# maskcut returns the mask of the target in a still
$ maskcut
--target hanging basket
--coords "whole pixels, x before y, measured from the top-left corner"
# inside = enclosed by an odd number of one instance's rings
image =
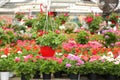
[[[42,46],[40,49],[41,53],[43,57],[53,57],[55,53],[55,50],[52,49],[52,47],[46,46]]]

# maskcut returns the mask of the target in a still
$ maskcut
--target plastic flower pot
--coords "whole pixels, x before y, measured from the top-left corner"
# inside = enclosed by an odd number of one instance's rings
[[[98,75],[93,73],[89,74],[88,75],[89,80],[98,80]]]
[[[106,78],[106,80],[116,80],[116,76],[112,75],[107,75]]]
[[[78,74],[71,73],[67,76],[69,76],[70,80],[78,80]]]
[[[56,72],[54,74],[55,79],[56,78],[61,78],[62,76],[62,72],[60,71]]]
[[[36,71],[36,73],[34,75],[33,79],[40,79],[40,71]]]
[[[53,57],[55,53],[55,50],[52,49],[52,47],[47,46],[43,46],[40,48],[42,56],[45,57]]]
[[[48,74],[44,73],[43,74],[43,80],[51,80],[51,73]]]
[[[9,72],[2,72],[0,73],[1,79],[0,80],[9,80]]]

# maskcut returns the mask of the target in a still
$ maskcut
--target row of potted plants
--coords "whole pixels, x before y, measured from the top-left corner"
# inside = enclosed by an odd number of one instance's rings
[[[16,56],[15,56],[12,54],[8,56],[4,55],[1,56],[0,63],[1,61],[0,68],[1,73],[3,71],[7,71],[11,72],[12,71],[19,75],[25,75],[25,80],[30,80],[28,79],[33,78],[36,72],[36,71],[41,72],[38,74],[43,74],[41,73],[48,74],[52,74],[54,73],[63,71],[67,73],[65,74],[71,74],[71,73],[78,76],[78,74],[84,75],[91,74],[91,73],[94,74],[105,75],[120,76],[119,73],[120,73],[119,70],[120,64],[119,66],[120,60],[119,62],[119,57],[118,55],[115,59],[113,54],[110,50],[108,53],[101,55],[103,56],[95,55],[88,56],[82,55],[75,55],[71,54],[65,55],[65,54],[58,57],[44,57],[37,54],[35,55],[29,54],[25,56],[25,55],[23,56],[24,53],[20,54],[16,54]],[[114,80],[116,80],[115,78]]]
[[[1,71],[11,71],[15,72],[15,73],[22,76],[23,79],[25,78],[25,80],[30,80],[30,78],[33,78],[36,72],[40,72],[38,74],[52,74],[54,73],[63,71],[70,75],[71,78],[71,73],[74,74],[74,79],[76,74],[77,74],[76,80],[77,78],[78,80],[78,74],[84,75],[92,73],[95,74],[112,75],[119,76],[119,63],[120,41],[120,33],[119,35],[120,30],[119,29],[115,31],[112,29],[105,29],[100,30],[100,34],[95,34],[99,31],[100,27],[100,23],[101,25],[104,20],[100,15],[88,15],[85,19],[85,21],[88,26],[88,28],[80,27],[83,25],[79,26],[74,19],[72,22],[67,19],[69,19],[67,14],[61,14],[57,16],[53,16],[53,14],[48,16],[48,20],[46,20],[46,15],[43,13],[38,14],[36,18],[32,18],[22,19],[24,14],[25,13],[16,13],[15,19],[16,18],[24,20],[22,21],[15,21],[15,23],[10,24],[6,26],[5,24],[2,25],[0,29],[0,47],[1,45],[0,52],[0,57],[1,55],[0,62]],[[118,15],[114,14],[111,14],[111,16],[107,18],[110,21],[114,21],[110,19],[116,19],[115,25],[116,23],[117,25],[119,19]],[[22,14],[22,18],[17,18],[21,16]],[[25,76],[24,78],[22,75],[26,75]],[[103,25],[101,26],[105,26],[107,25]],[[114,18],[110,17],[113,16]],[[44,26],[47,25],[47,27]],[[42,76],[45,77],[44,75]]]

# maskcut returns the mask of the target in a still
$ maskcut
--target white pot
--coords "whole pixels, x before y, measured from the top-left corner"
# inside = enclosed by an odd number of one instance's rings
[[[14,75],[14,73],[13,72],[9,72],[9,76],[11,79]]]
[[[9,72],[1,72],[0,76],[1,74],[1,80],[9,80]]]

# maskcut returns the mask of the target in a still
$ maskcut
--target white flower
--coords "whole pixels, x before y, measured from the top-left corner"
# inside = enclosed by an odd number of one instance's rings
[[[28,26],[25,26],[25,28],[28,28]]]
[[[120,55],[116,57],[118,58],[116,59],[120,59]]]
[[[109,20],[108,23],[108,25],[111,25],[112,24]]]
[[[19,51],[16,53],[21,54],[22,54],[22,51]]]
[[[20,33],[23,34],[24,32],[25,31],[21,30]]]
[[[113,62],[114,60],[114,58],[109,57],[108,56],[106,60],[110,62]]]
[[[76,56],[71,53],[68,54],[71,56]]]
[[[1,58],[6,58],[8,56],[6,55],[1,55]]]
[[[117,61],[113,63],[116,64],[116,65],[120,63],[119,61]]]
[[[107,59],[107,56],[103,55],[101,58],[101,60]]]
[[[26,58],[26,56],[23,56],[23,58]]]
[[[60,53],[56,53],[56,55],[59,55],[60,56],[64,54]]]
[[[113,53],[110,51],[107,53],[107,56],[112,57],[114,57]]]
[[[120,55],[118,56],[117,57],[116,59],[115,57],[115,61],[120,61]]]
[[[59,26],[60,31],[61,30],[65,30],[65,26],[63,25],[61,26]]]

